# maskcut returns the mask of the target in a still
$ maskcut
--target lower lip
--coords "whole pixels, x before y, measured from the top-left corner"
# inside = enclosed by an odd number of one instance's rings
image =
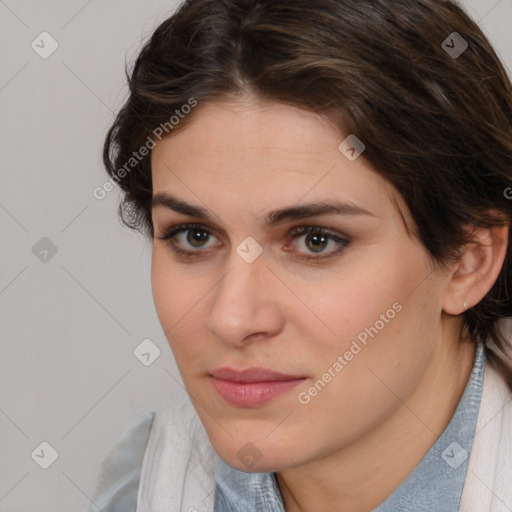
[[[221,397],[229,404],[236,407],[256,407],[265,404],[273,398],[289,391],[306,379],[299,379],[284,381],[271,381],[248,383],[235,382],[212,377],[212,382],[214,387]]]

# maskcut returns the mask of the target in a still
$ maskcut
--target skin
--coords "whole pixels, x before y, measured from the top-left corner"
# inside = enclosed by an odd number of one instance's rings
[[[322,116],[285,105],[262,103],[250,97],[199,106],[187,126],[157,144],[152,154],[153,194],[166,193],[212,212],[213,219],[205,221],[158,205],[151,214],[156,234],[153,241],[152,286],[157,314],[168,339],[184,383],[213,446],[223,460],[240,471],[276,471],[286,510],[315,512],[329,509],[357,512],[369,511],[382,502],[411,472],[447,426],[464,391],[474,359],[475,343],[460,336],[464,296],[469,308],[485,295],[500,271],[506,248],[506,229],[475,232],[475,241],[488,242],[486,250],[475,244],[457,263],[442,269],[434,266],[421,243],[409,235],[393,201],[398,193],[360,157],[351,163],[337,148],[345,137]],[[229,406],[214,390],[208,373],[224,365],[241,369],[254,366],[307,377],[303,384],[255,409]],[[350,201],[371,211],[372,215],[324,215],[266,227],[262,220],[271,210],[327,199]],[[308,390],[347,350],[360,332],[375,324],[395,302],[403,307],[306,406],[298,402],[299,393]],[[181,248],[201,255],[188,261],[173,252],[170,244],[157,238],[174,226],[189,222],[199,223],[213,233],[200,246],[192,246],[186,231],[173,240]],[[319,255],[306,235],[290,236],[293,227],[312,225],[349,238],[350,243],[334,255],[340,244],[330,241]],[[235,250],[250,235],[263,247],[263,253],[252,263],[245,262]],[[236,455],[248,441],[256,446],[262,457],[250,470]],[[316,263],[300,258],[327,255],[332,256]]]

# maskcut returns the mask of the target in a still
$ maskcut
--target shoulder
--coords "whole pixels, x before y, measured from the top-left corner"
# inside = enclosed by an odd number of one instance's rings
[[[462,512],[471,512],[475,510],[505,510],[504,503],[512,504],[512,481],[510,477],[512,470],[512,398],[512,392],[501,374],[487,361],[485,367],[484,381],[479,413],[464,486],[459,509]]]
[[[141,474],[137,499],[137,510],[141,512],[172,511],[184,511],[193,510],[212,512],[215,489],[216,456],[200,418],[189,396],[185,392],[177,395],[169,396],[160,404],[152,426],[145,453]],[[197,496],[207,497],[199,504]]]
[[[110,448],[101,463],[96,482],[96,486],[93,494],[88,512],[96,512],[100,510],[104,512],[130,512],[136,510],[137,496],[143,460],[150,431],[155,415],[154,411],[145,411],[133,417],[120,436]]]

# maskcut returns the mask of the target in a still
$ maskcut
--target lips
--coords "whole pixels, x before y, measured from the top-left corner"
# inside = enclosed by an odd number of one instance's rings
[[[266,403],[272,399],[291,390],[300,383],[306,379],[306,377],[297,375],[289,375],[262,368],[250,368],[243,370],[236,370],[232,368],[221,368],[211,372],[211,380],[214,388],[226,403],[235,407],[243,407],[247,408],[260,406]]]
[[[281,381],[295,380],[304,378],[304,376],[294,375],[288,375],[262,368],[250,368],[243,370],[237,370],[228,367],[215,370],[211,372],[211,375],[216,378],[236,382],[243,382],[247,383],[254,382]]]

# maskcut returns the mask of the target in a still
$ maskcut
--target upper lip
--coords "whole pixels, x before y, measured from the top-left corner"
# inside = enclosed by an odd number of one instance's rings
[[[211,375],[216,378],[237,382],[249,383],[252,382],[279,381],[284,381],[302,379],[306,377],[297,375],[288,375],[273,371],[268,369],[255,367],[242,370],[238,370],[227,367],[223,367],[212,371]]]

